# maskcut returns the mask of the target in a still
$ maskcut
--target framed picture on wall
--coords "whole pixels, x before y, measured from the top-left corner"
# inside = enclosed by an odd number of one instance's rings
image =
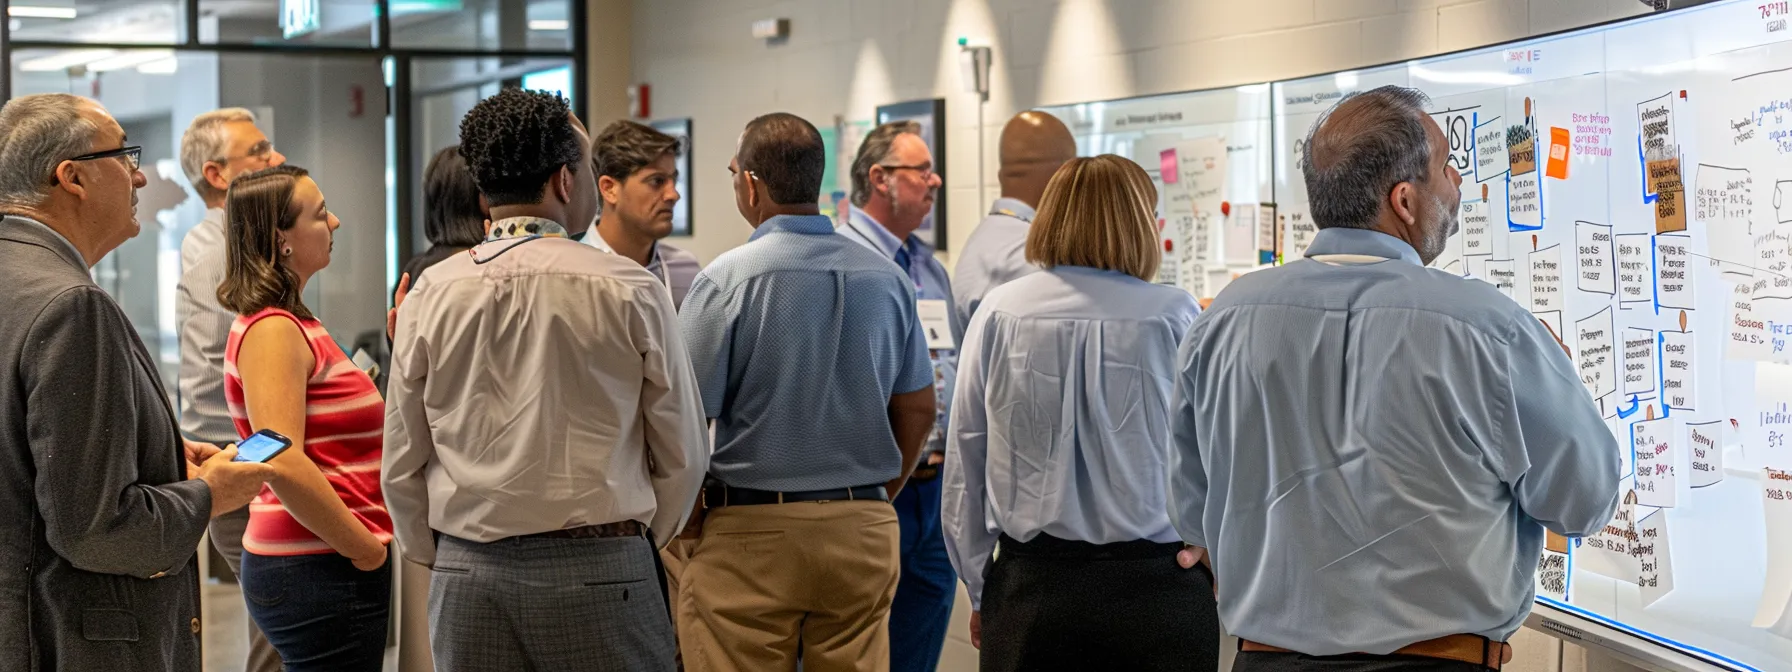
[[[933,211],[923,222],[915,234],[933,246],[936,250],[946,251],[948,242],[946,218],[948,189],[945,188],[946,134],[945,100],[941,98],[894,103],[877,107],[875,117],[877,125],[897,121],[914,121],[921,125],[921,137],[925,140],[934,159],[934,171],[940,177],[942,184],[936,195]]]
[[[675,185],[681,197],[674,207],[672,236],[691,236],[693,232],[693,225],[691,217],[694,196],[691,177],[690,158],[693,154],[692,137],[692,118],[677,118],[651,121],[648,126],[679,139],[681,143],[681,150],[676,159],[677,178]]]

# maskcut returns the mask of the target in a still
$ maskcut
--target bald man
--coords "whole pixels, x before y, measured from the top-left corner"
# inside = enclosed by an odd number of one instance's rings
[[[1002,195],[968,240],[958,259],[953,279],[955,302],[961,324],[968,324],[985,295],[1000,285],[1039,270],[1025,261],[1024,250],[1026,239],[1035,210],[1052,175],[1066,162],[1077,155],[1075,140],[1062,121],[1047,113],[1034,110],[1020,113],[1007,123],[1000,138],[999,177]]]

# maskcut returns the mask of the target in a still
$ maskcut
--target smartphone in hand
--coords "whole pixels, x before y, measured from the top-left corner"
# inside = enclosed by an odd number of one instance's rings
[[[291,440],[284,436],[271,430],[263,429],[238,443],[236,447],[238,452],[233,461],[265,463],[292,446]]]

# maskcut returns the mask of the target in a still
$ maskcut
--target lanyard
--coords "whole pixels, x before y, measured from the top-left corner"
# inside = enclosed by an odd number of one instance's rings
[[[998,207],[991,210],[989,215],[1000,215],[1010,217],[1029,224],[1033,222],[1031,217],[1023,216],[1011,209]]]
[[[497,240],[512,240],[516,242],[495,252],[491,256],[482,258],[478,253],[477,246],[466,251],[477,265],[483,265],[524,244],[545,238],[543,235],[531,235],[526,237],[514,238],[501,238]]]

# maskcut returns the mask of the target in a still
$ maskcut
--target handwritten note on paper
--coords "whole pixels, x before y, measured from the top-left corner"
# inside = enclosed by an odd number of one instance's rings
[[[1651,191],[1656,194],[1655,209],[1656,232],[1659,234],[1687,230],[1687,205],[1680,170],[1680,160],[1676,159],[1650,162],[1646,169]]]
[[[1765,320],[1756,310],[1753,297],[1754,281],[1745,277],[1743,282],[1732,285],[1729,327],[1729,333],[1726,342],[1724,358],[1729,360],[1770,361],[1773,355]]]
[[[1538,176],[1534,169],[1529,174],[1512,176],[1508,185],[1508,208],[1509,228],[1513,231],[1535,230],[1542,227],[1541,189]]]
[[[1577,287],[1583,291],[1612,295],[1616,293],[1616,276],[1614,266],[1612,226],[1580,221],[1576,221]]]
[[[1529,256],[1531,297],[1530,308],[1531,312],[1536,313],[1562,311],[1564,303],[1562,276],[1561,250],[1558,245],[1532,252]]]
[[[1674,428],[1670,417],[1632,423],[1632,446],[1635,462],[1634,488],[1640,505],[1671,508],[1675,506],[1678,481],[1673,448]]]
[[[1284,231],[1288,243],[1284,251],[1284,262],[1303,258],[1316,233],[1316,228],[1305,206],[1288,207],[1284,216],[1285,220]]]
[[[1695,338],[1692,332],[1664,331],[1659,333],[1660,351],[1661,381],[1660,400],[1673,410],[1696,410]]]
[[[1668,518],[1666,509],[1661,509],[1645,516],[1637,524],[1638,538],[1633,549],[1639,561],[1638,585],[1640,589],[1642,606],[1646,608],[1674,589],[1674,579],[1671,547],[1668,531]]]
[[[1536,578],[1536,595],[1560,601],[1566,601],[1568,590],[1568,553],[1546,548],[1541,551]]]
[[[1230,216],[1226,218],[1224,238],[1225,248],[1225,264],[1232,266],[1257,266],[1257,224],[1258,208],[1256,204],[1240,204],[1234,206]]]
[[[1723,480],[1723,447],[1722,434],[1726,423],[1722,421],[1688,423],[1688,444],[1691,452],[1689,481],[1692,488],[1703,488],[1717,483]]]
[[[1607,306],[1595,314],[1576,322],[1577,340],[1576,360],[1582,380],[1592,398],[1597,399],[1604,397],[1616,390],[1616,363],[1615,338],[1611,307]]]
[[[1622,304],[1644,303],[1652,300],[1653,282],[1649,234],[1619,234],[1615,236],[1617,252],[1618,298]]]
[[[1750,458],[1766,465],[1778,468],[1792,468],[1792,366],[1769,363],[1756,363],[1755,386],[1756,421],[1749,424],[1749,433],[1744,444]]]
[[[1766,541],[1767,571],[1763,592],[1755,615],[1751,623],[1753,627],[1769,629],[1783,636],[1789,636],[1788,630],[1792,630],[1792,472],[1769,467],[1763,469],[1761,484]]]
[[[1751,225],[1753,206],[1753,179],[1749,170],[1700,164],[1698,168],[1696,188],[1694,198],[1694,217],[1706,224],[1708,249],[1710,258],[1734,263],[1720,264],[1720,271],[1731,275],[1752,276],[1753,271],[1749,253],[1752,248]]]
[[[1634,520],[1636,497],[1635,492],[1628,492],[1617,508],[1612,520],[1596,533],[1584,539],[1574,559],[1579,568],[1624,582],[1633,582],[1640,574],[1640,563],[1631,549],[1638,536]]]
[[[1637,111],[1644,161],[1660,161],[1678,157],[1678,152],[1672,113],[1672,94],[1668,93],[1656,98],[1637,104]]]
[[[1274,255],[1276,249],[1276,232],[1278,224],[1276,213],[1276,207],[1272,204],[1260,204],[1258,211],[1257,221],[1258,231],[1257,236],[1258,258],[1257,264],[1270,264],[1275,262]]]
[[[1754,266],[1765,273],[1757,274],[1754,296],[1758,299],[1775,298],[1792,300],[1792,237],[1787,234],[1792,228],[1783,225],[1754,236],[1752,244],[1756,253]]]
[[[1483,200],[1471,200],[1464,198],[1461,207],[1462,211],[1460,220],[1462,243],[1462,255],[1465,257],[1493,255],[1493,228],[1489,203]]]
[[[1624,375],[1623,394],[1628,395],[1648,394],[1654,392],[1657,378],[1656,361],[1657,344],[1654,330],[1634,328],[1625,328],[1623,333]]]
[[[1485,280],[1495,285],[1498,290],[1505,294],[1508,298],[1512,298],[1515,292],[1517,272],[1515,260],[1487,260],[1485,267]]]
[[[1691,271],[1690,238],[1686,236],[1656,236],[1656,301],[1659,308],[1691,309],[1694,305],[1693,279]]]
[[[1485,182],[1509,173],[1510,168],[1506,142],[1507,131],[1504,124],[1499,123],[1500,117],[1490,115],[1474,129],[1476,159],[1474,177],[1476,182]]]

